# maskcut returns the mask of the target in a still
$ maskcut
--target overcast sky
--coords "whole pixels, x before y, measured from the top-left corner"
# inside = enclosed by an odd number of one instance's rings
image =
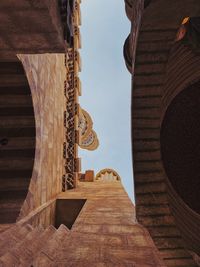
[[[130,31],[130,23],[126,17],[123,0],[83,0],[81,4],[82,18],[82,24],[81,28],[82,42],[81,56],[82,58],[82,71],[80,76],[82,83],[82,95],[79,100],[82,108],[89,112],[93,120],[95,130],[97,134],[100,143],[99,148],[95,151],[80,150],[79,154],[82,159],[82,171],[89,169],[94,169],[95,173],[104,168],[112,168],[116,170],[121,177],[125,188],[131,198],[133,199],[133,181],[131,153],[130,107],[131,101],[131,77],[125,66],[123,56],[123,44]]]

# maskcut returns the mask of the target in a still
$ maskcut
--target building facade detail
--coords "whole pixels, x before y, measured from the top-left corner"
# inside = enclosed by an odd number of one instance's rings
[[[136,216],[138,221],[148,229],[167,266],[175,263],[175,267],[184,266],[197,266],[197,262],[187,250],[200,255],[199,243],[200,215],[195,211],[199,208],[193,200],[194,194],[199,197],[199,191],[188,194],[189,190],[195,191],[194,184],[199,184],[198,171],[194,175],[194,166],[198,168],[199,156],[191,149],[190,145],[199,135],[198,127],[187,127],[198,113],[198,109],[194,112],[198,97],[199,71],[198,37],[199,27],[199,1],[181,0],[182,9],[178,11],[179,0],[172,3],[165,1],[138,1],[132,3],[131,21],[132,26],[130,36],[126,41],[124,47],[124,55],[127,66],[132,75],[132,143],[136,205]],[[183,89],[189,90],[182,95],[179,95]],[[181,188],[185,188],[185,192],[180,192]],[[185,255],[183,260],[179,252]],[[190,112],[191,119],[187,119]],[[184,174],[184,167],[188,174]],[[185,38],[179,38],[185,34]],[[182,112],[188,108],[188,112]],[[193,166],[189,172],[189,166]],[[165,249],[165,255],[161,254]],[[188,17],[196,19],[188,19]],[[177,40],[177,32],[179,37]]]
[[[91,117],[88,112],[87,113],[84,109],[80,108],[79,117],[79,130],[80,134],[79,143],[80,148],[89,150],[93,150],[97,149],[99,145],[99,141],[96,133],[93,129],[93,122]]]
[[[100,181],[121,181],[121,179],[118,173],[114,170],[109,168],[106,168],[102,170],[97,173],[95,177],[95,180]]]
[[[64,114],[64,125],[66,129],[66,141],[64,144],[64,153],[63,153],[65,160],[65,172],[62,179],[62,191],[76,187],[77,178],[81,168],[80,164],[80,160],[81,159],[77,158],[78,154],[78,116],[78,98],[80,94],[80,86],[79,81],[78,74],[81,69],[81,62],[80,55],[77,49],[81,48],[80,39],[80,35],[79,26],[81,21],[80,18],[80,9],[79,7],[80,1],[72,1],[72,7],[73,12],[71,13],[72,21],[70,25],[71,28],[70,33],[71,46],[67,48],[65,61],[66,63],[66,74],[65,91],[64,91],[66,99],[66,110]]]
[[[92,130],[93,126],[93,122],[91,117],[88,112],[81,108],[80,107],[79,122],[79,129],[81,136],[82,139],[84,139],[89,135]]]
[[[10,266],[38,266],[42,267],[53,266],[66,266],[73,265],[77,267],[100,266],[116,267],[135,266],[143,266],[166,267],[160,258],[157,250],[145,228],[135,221],[134,206],[128,196],[119,180],[116,181],[117,174],[114,170],[106,169],[100,172],[106,179],[97,180],[93,179],[94,172],[89,171],[89,177],[83,181],[79,182],[79,186],[74,190],[69,190],[60,194],[57,199],[57,206],[61,212],[58,212],[56,220],[64,223],[55,227],[51,225],[44,230],[41,226],[32,227],[29,220],[27,224],[20,222],[3,233],[0,240],[0,264],[5,267]],[[108,175],[113,178],[107,180]]]

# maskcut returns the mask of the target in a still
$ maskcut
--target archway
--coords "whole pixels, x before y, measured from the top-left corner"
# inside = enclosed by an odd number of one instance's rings
[[[187,205],[198,213],[200,213],[200,197],[199,193],[200,183],[200,146],[199,142],[200,130],[200,83],[199,81],[189,86],[175,97],[169,106],[165,114],[161,129],[161,151],[164,168],[171,183],[174,188]]]
[[[33,106],[30,88],[21,62],[16,57],[15,61],[9,62],[0,62],[0,208],[0,223],[3,224],[14,223],[18,216],[23,203],[27,194],[32,173],[35,151],[35,123]]]

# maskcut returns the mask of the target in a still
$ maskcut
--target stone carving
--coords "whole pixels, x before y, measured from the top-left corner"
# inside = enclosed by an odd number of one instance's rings
[[[75,133],[76,129],[75,120],[75,90],[74,81],[75,77],[74,64],[74,50],[75,49],[71,48],[67,51],[66,59],[67,75],[67,79],[65,85],[66,106],[66,110],[64,118],[64,124],[66,128],[66,133],[65,135],[66,139],[66,143],[64,144],[65,148],[63,149],[67,152],[64,153],[66,157],[65,164],[65,174],[63,177],[62,190],[65,191],[66,189],[70,189],[74,188],[75,183],[74,178],[75,166],[74,166],[75,146]]]
[[[118,173],[114,170],[112,169],[106,168],[102,170],[96,174],[95,180],[102,181],[121,181],[121,179]]]
[[[80,140],[79,145],[82,149],[93,150],[97,149],[99,145],[99,141],[96,133],[93,129],[93,123],[91,117],[88,112],[87,112],[83,109],[81,109],[80,112],[78,125],[81,137]]]
[[[83,109],[81,107],[79,118],[79,130],[81,134],[81,138],[84,139],[86,139],[92,130],[93,124],[91,117],[88,112],[87,112]]]
[[[81,144],[79,146],[84,149],[90,150],[94,150],[98,148],[99,144],[99,140],[98,140],[96,132],[93,129],[88,136],[87,138],[81,140]]]

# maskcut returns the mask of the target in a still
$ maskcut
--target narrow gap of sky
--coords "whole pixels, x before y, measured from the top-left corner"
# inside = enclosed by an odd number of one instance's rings
[[[107,168],[111,168],[117,171],[122,178],[122,182],[127,192],[132,200],[134,199],[133,186],[132,158],[131,151],[131,131],[130,126],[131,118],[130,114],[131,98],[131,77],[125,66],[123,55],[123,44],[130,31],[130,23],[125,15],[124,0],[83,0],[81,5],[82,21],[81,31],[82,39],[82,47],[81,51],[82,63],[82,71],[80,76],[82,83],[82,95],[80,98],[80,103],[82,108],[89,112],[93,120],[94,125],[94,129],[97,133],[100,144],[98,149],[94,151],[89,151],[80,149],[79,153],[82,160],[82,171],[89,169],[93,169],[96,173],[102,169]]]

